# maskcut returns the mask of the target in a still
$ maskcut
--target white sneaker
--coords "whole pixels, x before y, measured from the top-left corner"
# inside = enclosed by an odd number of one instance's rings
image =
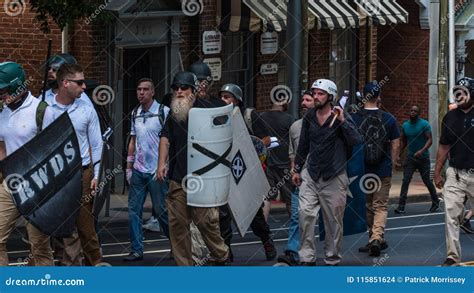
[[[152,216],[146,223],[142,225],[142,227],[143,229],[155,232],[160,232],[160,226],[158,220],[154,217]]]

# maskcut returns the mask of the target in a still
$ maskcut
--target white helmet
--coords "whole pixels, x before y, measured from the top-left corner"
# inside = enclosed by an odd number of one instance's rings
[[[312,84],[311,89],[318,89],[322,90],[326,92],[330,95],[332,95],[332,99],[334,99],[337,95],[337,88],[336,84],[332,81],[327,79],[318,79]]]

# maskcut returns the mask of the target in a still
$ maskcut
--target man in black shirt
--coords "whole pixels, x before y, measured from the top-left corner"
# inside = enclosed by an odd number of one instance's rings
[[[293,188],[292,186],[290,174],[290,161],[288,156],[289,134],[290,127],[294,121],[293,117],[286,112],[288,105],[286,102],[283,104],[273,104],[271,110],[261,113],[261,117],[265,123],[272,137],[277,137],[279,145],[269,151],[269,155],[267,159],[267,164],[266,175],[271,187],[268,195],[269,199],[275,199],[279,192],[281,200],[285,203],[287,209],[288,215],[291,215],[291,193]]]
[[[167,201],[169,220],[169,228],[172,251],[177,264],[181,266],[193,266],[190,226],[192,220],[201,233],[203,240],[210,252],[211,263],[218,265],[224,265],[228,257],[228,248],[220,235],[219,224],[219,211],[217,207],[193,207],[187,205],[187,195],[182,185],[183,178],[187,176],[187,149],[188,127],[188,114],[190,109],[194,107],[201,108],[208,108],[213,106],[205,99],[196,99],[194,95],[197,89],[198,84],[196,76],[189,72],[180,72],[175,75],[172,86],[173,94],[170,115],[161,133],[159,149],[159,162],[157,176],[158,180],[164,180],[168,174],[170,180]],[[169,157],[169,165],[167,163]]]
[[[295,161],[295,172],[292,178],[294,185],[300,186],[299,203],[299,224],[301,235],[299,255],[301,264],[312,266],[316,263],[316,253],[314,231],[318,210],[321,209],[325,228],[326,236],[324,248],[326,265],[337,265],[342,259],[343,218],[349,181],[346,172],[346,168],[348,148],[361,142],[361,138],[353,122],[344,115],[343,109],[338,106],[332,107],[330,102],[335,100],[337,93],[337,88],[334,82],[326,79],[319,79],[314,82],[311,88],[315,102],[315,108],[308,110],[304,117],[301,134]],[[306,160],[307,168],[301,171]]]
[[[443,119],[435,169],[435,185],[439,188],[443,188],[443,181],[441,173],[446,161],[449,155],[449,166],[446,172],[446,180],[444,187],[443,195],[445,204],[445,232],[447,252],[447,257],[442,266],[457,266],[461,260],[461,250],[459,237],[460,233],[460,222],[463,218],[464,208],[464,202],[466,198],[474,203],[474,108],[472,99],[474,96],[474,80],[469,78],[462,78],[457,85],[465,87],[456,91],[459,104],[457,108],[447,113]]]

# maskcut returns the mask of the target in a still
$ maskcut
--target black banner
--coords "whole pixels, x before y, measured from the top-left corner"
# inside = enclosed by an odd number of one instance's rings
[[[37,136],[2,161],[2,172],[7,186],[20,213],[26,217],[28,221],[45,234],[61,237],[69,237],[74,229],[76,217],[81,203],[82,191],[82,160],[76,135],[68,114],[64,113],[55,121]]]

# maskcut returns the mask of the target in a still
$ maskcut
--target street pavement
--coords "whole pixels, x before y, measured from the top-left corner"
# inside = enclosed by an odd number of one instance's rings
[[[389,244],[389,248],[381,253],[380,257],[374,258],[365,253],[359,253],[358,248],[368,242],[367,233],[345,236],[343,242],[343,260],[341,265],[348,266],[403,266],[408,265],[433,266],[441,264],[446,256],[444,232],[444,212],[428,213],[431,205],[427,191],[419,177],[415,176],[409,191],[409,202],[406,208],[407,213],[401,216],[395,215],[393,211],[397,206],[401,180],[401,173],[397,171],[394,175],[392,190],[390,196],[389,216],[385,236]],[[102,215],[99,219],[99,235],[102,246],[104,261],[114,266],[175,266],[174,262],[170,255],[170,243],[160,232],[145,232],[145,245],[144,260],[136,262],[125,262],[121,259],[129,253],[129,245],[127,220],[128,216],[126,195],[114,194],[112,198],[109,218]],[[229,265],[236,266],[273,266],[276,261],[266,261],[263,247],[258,238],[250,231],[243,238],[234,231],[232,246],[235,261]],[[282,204],[275,203],[270,214],[269,222],[279,254],[283,253],[286,246],[288,231],[288,217]],[[23,240],[25,233],[24,227],[20,224],[14,231],[7,244],[11,265],[18,265],[22,263],[29,253],[27,243]],[[461,232],[461,241],[463,256],[463,261],[474,261],[474,235],[465,234]],[[323,265],[323,243],[316,238],[317,244],[318,265]],[[151,215],[151,204],[148,197],[145,207],[144,219]]]

